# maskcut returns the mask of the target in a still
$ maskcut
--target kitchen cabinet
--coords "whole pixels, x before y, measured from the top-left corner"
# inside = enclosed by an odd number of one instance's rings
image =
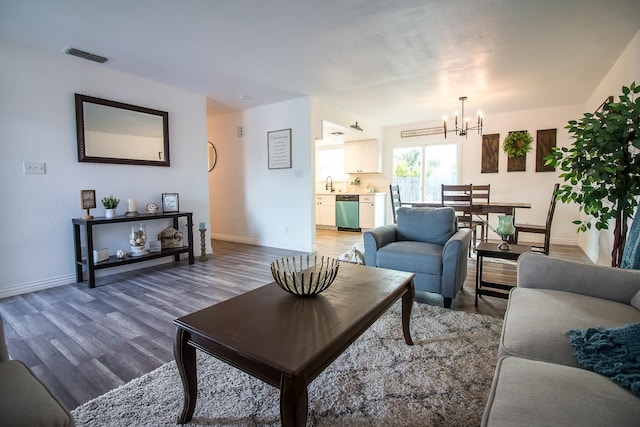
[[[362,229],[370,229],[384,224],[385,194],[381,193],[379,194],[361,194],[359,197],[359,227]]]
[[[368,139],[370,140],[350,141],[345,141],[344,146],[344,157],[345,173],[378,173],[382,172],[381,168],[379,139]]]
[[[336,214],[335,210],[336,202],[335,204],[336,199],[335,195],[316,195],[316,225],[319,225],[335,227],[336,225]]]

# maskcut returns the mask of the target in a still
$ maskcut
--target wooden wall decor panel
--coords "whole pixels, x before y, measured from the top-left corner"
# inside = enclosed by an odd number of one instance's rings
[[[537,130],[536,145],[536,172],[552,172],[556,169],[550,165],[545,165],[545,161],[544,158],[548,155],[552,153],[552,149],[556,146],[556,141],[557,129],[547,129],[543,130]]]
[[[508,158],[508,172],[526,171],[526,155],[522,156],[512,158]]]
[[[526,171],[526,153],[525,155],[512,158],[507,155],[508,162],[507,169],[508,172]],[[524,132],[523,130],[519,132]],[[510,134],[514,132],[509,132]]]
[[[482,150],[481,169],[481,173],[498,173],[499,147],[499,134],[489,134],[487,135],[483,135],[482,140]]]
[[[508,169],[507,167],[508,172],[526,171],[526,155],[522,156],[512,158],[508,158]]]

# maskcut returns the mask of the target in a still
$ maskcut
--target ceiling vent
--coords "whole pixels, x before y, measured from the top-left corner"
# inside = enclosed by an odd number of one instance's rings
[[[110,60],[105,57],[84,51],[71,47],[67,46],[63,51],[64,53],[81,58],[102,64]]]

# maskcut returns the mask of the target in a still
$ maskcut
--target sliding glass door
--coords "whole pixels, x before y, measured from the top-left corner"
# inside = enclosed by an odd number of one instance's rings
[[[400,185],[401,200],[406,201],[441,201],[441,184],[457,184],[458,170],[458,148],[456,143],[452,144],[436,144],[413,147],[393,148],[393,185]]]

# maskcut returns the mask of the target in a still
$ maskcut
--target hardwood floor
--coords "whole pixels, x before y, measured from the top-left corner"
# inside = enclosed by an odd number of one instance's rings
[[[88,289],[86,283],[68,285],[0,300],[0,313],[3,318],[10,357],[24,361],[38,376],[71,409],[160,366],[173,359],[172,347],[174,328],[172,321],[176,318],[232,297],[272,281],[269,265],[275,258],[292,254],[292,251],[213,240],[214,254],[206,261],[189,265],[186,261],[98,278],[96,289]],[[474,305],[475,291],[475,260],[469,260],[468,273],[463,290],[453,302],[451,309],[500,317],[504,316],[507,300],[483,296],[477,309]],[[363,238],[359,233],[317,230],[318,254],[337,257]],[[515,266],[489,262],[483,267],[487,278],[515,283]],[[552,246],[550,256],[591,263],[579,248],[570,246]]]

